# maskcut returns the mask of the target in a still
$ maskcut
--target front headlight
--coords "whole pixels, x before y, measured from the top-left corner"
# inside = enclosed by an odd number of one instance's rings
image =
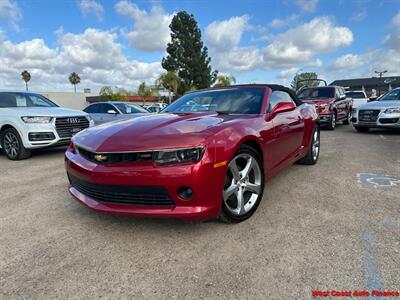
[[[329,104],[320,104],[319,107],[319,111],[324,113],[329,112],[329,108],[330,108]]]
[[[400,113],[400,107],[395,107],[397,108],[389,108],[384,111],[384,113],[388,114],[395,113]]]
[[[29,116],[21,117],[21,119],[26,123],[41,123],[41,124],[45,123],[49,123],[51,122],[53,118],[51,117],[37,116],[33,117]]]
[[[357,112],[357,108],[352,108],[352,114],[355,114]]]
[[[158,151],[154,153],[154,162],[161,164],[170,164],[190,162],[199,162],[202,157],[204,152],[205,146],[188,148],[170,150]]]

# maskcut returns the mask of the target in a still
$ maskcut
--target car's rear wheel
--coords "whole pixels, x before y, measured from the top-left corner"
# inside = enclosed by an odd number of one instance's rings
[[[353,127],[357,130],[355,131],[362,132],[368,132],[370,128],[369,127],[365,127],[355,126]]]
[[[6,130],[2,133],[1,140],[1,144],[4,151],[7,157],[11,160],[20,160],[25,159],[31,156],[31,151],[25,148],[18,132],[14,128],[10,128]]]
[[[310,144],[310,146],[306,156],[298,161],[299,164],[312,165],[316,164],[318,160],[320,152],[320,130],[318,126],[314,129],[311,139]]]
[[[232,223],[239,223],[249,218],[256,210],[262,198],[264,186],[264,174],[260,155],[251,147],[243,144],[238,150],[232,160],[229,162],[224,181],[224,185],[222,193],[222,207],[220,219],[225,222]]]

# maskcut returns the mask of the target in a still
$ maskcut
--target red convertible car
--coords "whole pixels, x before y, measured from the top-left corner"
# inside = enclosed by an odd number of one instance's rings
[[[257,208],[262,198],[265,182],[285,167],[296,162],[312,165],[318,161],[320,146],[320,134],[317,113],[313,105],[302,103],[291,90],[279,85],[243,85],[224,88],[202,90],[186,94],[165,109],[163,113],[110,123],[88,129],[74,136],[66,154],[65,164],[70,183],[69,190],[76,199],[95,211],[135,216],[170,217],[192,220],[203,220],[219,218],[227,222],[240,222],[250,217]]]

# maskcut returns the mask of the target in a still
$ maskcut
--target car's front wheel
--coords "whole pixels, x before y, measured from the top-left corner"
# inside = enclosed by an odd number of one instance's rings
[[[25,148],[19,134],[17,130],[13,128],[9,128],[4,131],[1,137],[1,144],[4,151],[7,157],[11,160],[20,160],[25,159],[31,156],[31,151]]]
[[[333,112],[331,115],[330,122],[327,127],[330,130],[334,130],[336,127],[336,121],[337,117],[336,116],[336,112]]]
[[[232,160],[229,162],[224,181],[224,185],[222,193],[222,208],[220,217],[222,221],[230,223],[238,223],[243,221],[250,217],[256,210],[262,198],[264,186],[264,174],[260,155],[251,147],[243,144],[238,150]]]

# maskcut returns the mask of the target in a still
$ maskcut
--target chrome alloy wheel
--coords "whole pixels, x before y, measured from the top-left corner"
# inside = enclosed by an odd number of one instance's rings
[[[223,199],[227,209],[235,216],[242,216],[251,210],[256,203],[259,195],[260,195],[262,186],[262,173],[258,161],[252,156],[243,152],[232,159],[228,166],[228,170],[224,180]]]
[[[313,159],[315,162],[318,158],[320,149],[320,144],[319,131],[315,129],[312,142],[312,151]]]
[[[336,114],[334,113],[332,114],[331,127],[334,128],[336,127]]]
[[[9,157],[14,158],[15,158],[18,156],[19,152],[20,144],[17,136],[11,132],[7,132],[3,138],[4,149]]]

